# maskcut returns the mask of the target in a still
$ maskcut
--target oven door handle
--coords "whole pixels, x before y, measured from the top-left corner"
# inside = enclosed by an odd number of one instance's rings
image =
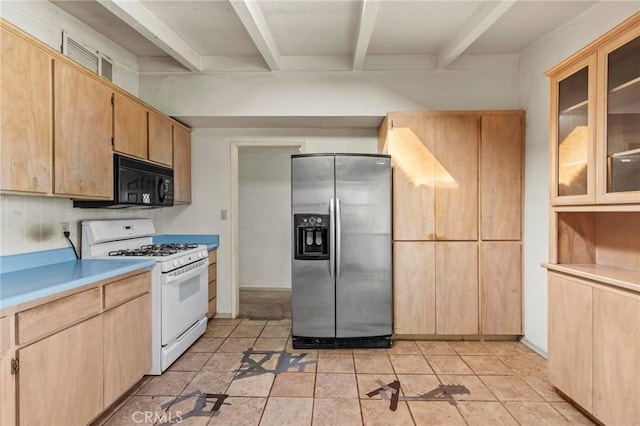
[[[198,275],[202,273],[206,273],[208,270],[208,263],[200,265],[199,266],[185,273],[177,275],[169,275],[169,273],[163,274],[165,279],[162,285],[172,285],[179,284],[179,281],[183,281],[194,276]]]

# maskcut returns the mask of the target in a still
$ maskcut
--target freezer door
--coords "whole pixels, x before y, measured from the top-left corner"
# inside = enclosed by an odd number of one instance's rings
[[[296,236],[298,232],[294,229],[292,233],[293,237],[292,248],[292,332],[293,336],[335,338],[335,284],[332,272],[331,260],[333,260],[332,243],[330,243],[330,259],[295,259]],[[329,215],[331,200],[334,196],[334,159],[333,155],[321,156],[310,156],[292,157],[292,215],[301,214]],[[295,226],[294,221],[292,216],[292,226]]]
[[[338,155],[336,159],[336,232],[335,242],[336,274],[336,338],[378,336],[392,334],[392,278],[391,245],[391,177],[390,158],[382,156],[362,156]]]

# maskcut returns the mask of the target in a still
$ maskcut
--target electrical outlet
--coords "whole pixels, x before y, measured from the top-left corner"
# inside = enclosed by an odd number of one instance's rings
[[[227,210],[221,210],[220,213],[220,219],[223,220],[227,220]]]
[[[67,222],[61,222],[60,224],[63,235],[65,232],[69,232],[69,223]]]

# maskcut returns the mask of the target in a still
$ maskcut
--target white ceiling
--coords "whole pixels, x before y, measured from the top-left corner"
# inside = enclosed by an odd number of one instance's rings
[[[515,54],[593,5],[596,1],[516,0],[416,0],[412,1],[390,0],[275,0],[154,1],[150,0],[87,0],[77,1],[55,0],[56,5],[139,57],[165,57],[165,60],[151,61],[161,67],[152,71],[175,69],[178,63],[186,71],[244,71],[242,64],[258,62],[265,71],[300,69],[309,71],[334,69],[351,70],[396,69],[422,67],[448,68],[461,54]]]

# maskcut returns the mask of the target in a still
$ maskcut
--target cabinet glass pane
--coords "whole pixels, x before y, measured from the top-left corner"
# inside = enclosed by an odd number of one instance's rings
[[[558,95],[558,150],[557,154],[558,162],[558,196],[583,195],[587,194],[588,128],[588,66],[559,82]]]
[[[607,182],[608,192],[640,191],[640,36],[628,43],[609,53],[607,60],[607,163]]]

